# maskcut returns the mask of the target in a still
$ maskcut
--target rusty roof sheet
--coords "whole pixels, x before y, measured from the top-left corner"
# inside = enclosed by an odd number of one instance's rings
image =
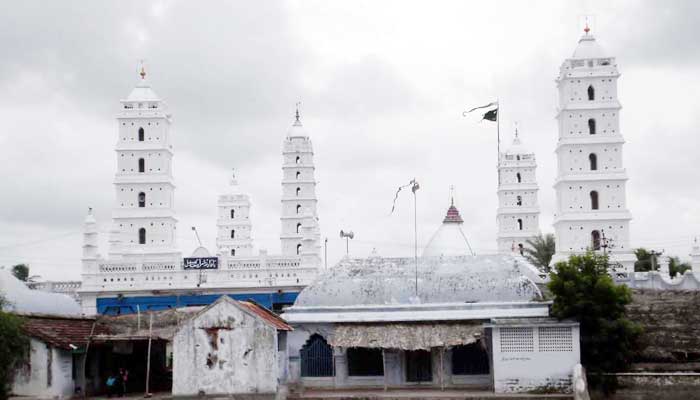
[[[22,329],[27,336],[37,339],[55,347],[70,350],[77,348],[83,347],[87,344],[94,323],[95,325],[93,335],[104,334],[109,334],[109,329],[104,325],[96,322],[95,318],[85,318],[67,317],[44,315],[24,315]]]
[[[252,312],[265,321],[273,326],[278,330],[287,331],[293,331],[292,327],[285,322],[281,317],[275,314],[266,308],[262,306],[251,300],[245,301],[239,301],[238,303],[243,306],[248,310]]]

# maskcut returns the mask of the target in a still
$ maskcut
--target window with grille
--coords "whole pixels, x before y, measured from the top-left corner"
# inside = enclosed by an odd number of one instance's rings
[[[538,327],[539,341],[539,352],[569,352],[573,351],[573,338],[572,329],[569,327]]]
[[[534,352],[534,333],[532,328],[519,327],[500,328],[500,350],[502,353],[517,352]]]

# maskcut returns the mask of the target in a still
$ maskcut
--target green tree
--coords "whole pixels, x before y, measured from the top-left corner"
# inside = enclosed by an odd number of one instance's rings
[[[651,271],[652,269],[657,270],[659,269],[658,256],[644,248],[639,248],[634,250],[635,255],[637,259],[634,265],[635,272],[642,272]]]
[[[544,235],[540,234],[539,235],[526,241],[526,245],[524,249],[524,256],[528,261],[542,270],[542,271],[549,272],[551,259],[555,252],[555,238],[553,234],[548,234]]]
[[[23,334],[21,330],[22,319],[18,316],[2,311],[7,304],[5,298],[0,293],[0,350],[0,384],[0,400],[8,399],[12,384],[18,364],[27,356],[28,340]]]
[[[669,262],[669,273],[671,277],[675,277],[678,274],[682,275],[687,271],[692,269],[692,267],[689,263],[685,262],[681,262],[678,257],[670,257]]]
[[[26,282],[29,276],[29,269],[28,265],[24,264],[18,264],[14,266],[13,265],[12,271],[13,275],[18,279],[22,281]]]
[[[631,302],[631,290],[623,285],[616,285],[608,273],[609,265],[607,256],[589,252],[583,255],[572,255],[568,261],[556,263],[555,270],[550,273],[551,280],[548,287],[554,296],[552,315],[560,319],[574,319],[580,323],[581,345],[581,357],[582,363],[591,375],[591,385],[612,383],[612,386],[603,385],[603,389],[614,389],[614,382],[604,382],[602,373],[624,371],[629,365],[636,342],[641,332],[641,327],[626,318],[626,305]]]

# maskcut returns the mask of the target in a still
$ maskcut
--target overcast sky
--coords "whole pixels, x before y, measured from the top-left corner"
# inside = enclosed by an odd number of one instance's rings
[[[516,120],[524,143],[537,154],[542,232],[553,232],[556,125],[556,74],[562,61],[571,55],[582,32],[583,16],[590,15],[592,32],[609,55],[616,57],[620,71],[621,130],[626,140],[624,160],[628,173],[628,206],[634,217],[631,227],[632,245],[649,247],[687,259],[693,235],[700,235],[699,201],[700,94],[700,1],[414,1],[334,1],[200,2],[141,1],[5,2],[0,22],[0,266],[26,262],[45,279],[79,279],[83,220],[88,206],[93,206],[103,235],[101,254],[105,254],[113,197],[118,100],[127,96],[136,82],[138,61],[143,58],[154,90],[167,101],[173,114],[174,168],[180,249],[187,255],[197,246],[189,226],[197,226],[205,246],[215,251],[216,195],[227,186],[229,170],[236,167],[241,184],[253,199],[253,233],[257,247],[279,252],[282,141],[293,119],[295,102],[301,101],[302,120],[314,143],[320,221],[323,235],[329,237],[329,263],[334,263],[345,252],[338,230],[355,230],[350,252],[361,257],[376,249],[381,256],[412,255],[412,204],[409,196],[401,196],[395,215],[388,216],[395,188],[416,176],[422,186],[418,194],[418,242],[424,245],[440,224],[448,205],[450,184],[455,186],[455,200],[465,221],[464,230],[478,253],[494,252],[496,247],[496,138],[494,124],[461,117],[464,109],[500,98],[502,140],[509,144]]]

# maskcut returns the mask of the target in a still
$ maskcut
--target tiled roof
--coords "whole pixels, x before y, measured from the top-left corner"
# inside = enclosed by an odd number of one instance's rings
[[[46,315],[23,315],[24,322],[22,326],[22,329],[26,335],[44,342],[52,346],[68,350],[72,350],[83,347],[87,344],[95,319],[93,318],[69,317]],[[101,324],[96,324],[93,335],[110,333],[108,328]]]
[[[268,323],[272,325],[278,330],[289,331],[293,330],[291,326],[286,323],[283,319],[269,310],[251,300],[246,301],[239,301],[239,304],[243,306],[247,309],[255,314],[264,320]]]

